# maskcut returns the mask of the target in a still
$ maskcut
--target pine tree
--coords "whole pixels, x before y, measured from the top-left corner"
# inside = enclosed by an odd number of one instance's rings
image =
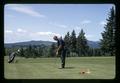
[[[113,6],[110,10],[110,13],[108,14],[109,16],[108,15],[107,23],[104,27],[105,30],[102,34],[101,32],[102,36],[101,43],[100,42],[101,48],[101,49],[104,53],[105,54],[113,56],[115,53],[115,12]]]
[[[52,43],[52,44],[49,50],[49,56],[54,57],[56,56],[56,51],[55,53],[56,48],[55,43]]]
[[[73,53],[76,53],[76,34],[74,30],[73,30],[70,37],[70,50],[72,53],[73,56]]]
[[[26,56],[30,57],[33,57],[32,49],[32,45],[29,45],[28,48],[28,55]]]
[[[65,46],[66,51],[66,55],[69,56],[70,54],[70,35],[68,31],[64,38]]]
[[[24,57],[24,52],[23,47],[20,47],[20,51],[19,56]]]
[[[38,48],[38,56],[40,57],[44,55],[43,49],[44,51],[45,49],[44,50],[42,46],[43,45],[39,45]]]
[[[88,47],[86,36],[85,38],[85,34],[82,28],[81,31],[78,36],[77,41],[77,45],[76,43],[78,56],[80,56],[85,55],[83,56],[87,55],[89,46]]]
[[[24,51],[24,56],[25,58],[29,58],[31,56],[29,48],[31,48],[30,44],[29,46],[26,46],[26,49]]]
[[[37,47],[38,46],[34,45],[32,46],[33,58],[36,58],[38,56]]]

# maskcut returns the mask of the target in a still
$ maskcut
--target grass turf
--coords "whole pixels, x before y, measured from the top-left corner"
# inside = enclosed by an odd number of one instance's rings
[[[115,57],[72,57],[66,58],[66,68],[64,69],[59,69],[61,65],[60,62],[60,58],[30,58],[26,59],[26,58],[17,57],[15,58],[16,62],[11,64],[7,63],[7,61],[8,57],[5,57],[4,60],[4,75],[5,79],[114,79],[115,77]],[[80,71],[85,69],[89,69],[91,73],[89,74],[80,74]]]

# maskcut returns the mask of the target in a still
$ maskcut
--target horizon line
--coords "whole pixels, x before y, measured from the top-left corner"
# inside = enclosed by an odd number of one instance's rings
[[[44,40],[25,40],[27,41],[22,41],[10,42],[4,42],[4,44],[8,44],[17,43],[27,42],[34,41],[46,41],[50,42],[54,42],[56,41]],[[86,40],[88,41],[99,42],[101,40],[94,41],[96,40]]]

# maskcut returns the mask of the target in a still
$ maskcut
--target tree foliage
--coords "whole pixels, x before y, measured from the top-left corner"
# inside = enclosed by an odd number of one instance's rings
[[[101,33],[102,35],[101,44],[100,42],[101,48],[101,49],[103,52],[103,54],[110,55],[112,56],[115,55],[115,11],[113,7],[110,9],[110,11],[108,15],[107,23],[104,28],[105,29],[103,33]]]
[[[77,38],[77,42],[76,47],[77,45],[77,50],[78,56],[82,56],[83,54],[83,56],[88,55],[87,52],[88,54],[89,45],[88,47],[86,36],[85,38],[85,34],[83,30],[84,29],[82,29]]]

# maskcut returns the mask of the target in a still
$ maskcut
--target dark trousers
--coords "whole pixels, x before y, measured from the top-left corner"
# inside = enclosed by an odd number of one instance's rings
[[[61,60],[61,67],[64,68],[65,66],[65,62],[66,52],[67,51],[63,50],[61,52],[61,58],[60,56]]]

